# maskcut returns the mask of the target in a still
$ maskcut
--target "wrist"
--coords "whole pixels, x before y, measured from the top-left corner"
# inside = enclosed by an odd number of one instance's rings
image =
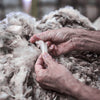
[[[69,91],[69,95],[71,95],[75,97],[77,97],[78,94],[79,96],[79,92],[81,89],[82,85],[77,79],[73,79],[72,82],[68,83],[70,84],[66,83],[66,84],[65,88],[66,86],[65,90],[65,94],[68,94],[68,90]]]
[[[82,90],[82,87],[84,87],[84,84],[83,84],[77,80],[78,81],[73,83],[75,84],[71,87],[71,95],[77,98],[77,97],[81,95],[80,91]]]

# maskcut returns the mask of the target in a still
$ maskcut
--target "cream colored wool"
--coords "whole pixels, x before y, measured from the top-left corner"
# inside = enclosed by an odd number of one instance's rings
[[[93,24],[96,29],[96,30],[100,30],[100,17],[98,17],[94,22]]]
[[[52,29],[58,29],[64,27],[78,28],[82,28],[90,30],[95,30],[95,29],[90,21],[86,17],[82,15],[76,10],[71,7],[67,7],[54,11],[49,14],[44,16],[40,21],[36,21],[36,19],[29,16],[29,15],[19,12],[13,12],[7,15],[5,19],[4,20],[0,22],[0,100],[76,100],[70,96],[66,96],[52,91],[48,91],[41,88],[35,79],[36,76],[34,72],[34,65],[37,58],[40,55],[41,51],[38,47],[34,44],[29,43],[28,40],[33,34],[41,32]],[[100,67],[99,69],[100,61],[100,56],[96,54],[91,53],[87,52],[78,52],[80,53],[74,52],[65,55],[61,55],[61,56],[54,58],[60,63],[61,63],[72,72],[75,78],[84,83],[93,87],[100,89]]]

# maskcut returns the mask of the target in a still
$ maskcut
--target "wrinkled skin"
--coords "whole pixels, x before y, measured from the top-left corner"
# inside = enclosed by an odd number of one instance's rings
[[[43,53],[45,54],[41,54],[37,61],[35,65],[36,79],[38,83],[39,83],[42,88],[56,91],[62,93],[71,95],[75,97],[79,100],[100,100],[100,91],[94,88],[92,88],[83,84],[84,83],[81,83],[73,77],[73,76],[70,71],[63,66],[64,65],[59,64],[55,61],[54,60],[48,53]],[[95,96],[92,96],[93,95]]]
[[[68,28],[68,31],[67,35],[66,32],[67,29],[65,28],[62,29],[54,30],[44,32],[41,34],[39,34],[33,35],[33,38],[32,36],[30,40],[33,44],[36,40],[40,40],[40,39],[44,41],[46,41],[47,44],[49,48],[49,52],[50,52],[54,55],[59,55],[65,53],[69,51],[73,48],[73,45],[71,39],[72,36],[70,35],[74,35],[71,29]],[[65,46],[69,47],[64,49]]]
[[[77,81],[72,75],[70,71],[65,68],[65,67],[60,64],[59,64],[55,61],[54,60],[48,53],[45,53],[41,55],[40,56],[37,61],[35,65],[35,71],[37,76],[36,80],[39,82],[40,86],[46,89],[52,89],[56,91],[60,91],[61,93],[65,93],[65,91],[68,93],[66,94],[71,94],[69,90],[71,89],[69,88],[75,87],[78,82]],[[44,68],[44,63],[46,64],[47,68]],[[67,88],[65,88],[66,86]],[[67,89],[67,91],[65,90]],[[61,85],[62,84],[64,85]]]
[[[57,91],[63,93],[71,95],[79,99],[80,100],[100,100],[100,91],[96,89],[91,88],[87,86],[82,83],[81,83],[73,77],[70,71],[66,69],[63,65],[59,64],[53,60],[53,58],[47,53],[41,54],[37,61],[35,65],[36,79],[39,82],[40,86],[46,89],[49,89]],[[55,30],[43,32],[42,34],[37,34],[32,37],[31,37],[30,41],[33,43],[38,40],[43,40],[47,42],[49,50],[50,53],[51,51],[53,55],[58,55],[66,53],[73,50],[87,50],[100,53],[100,32],[98,31],[94,32],[92,31],[88,31],[80,29],[73,29],[67,28],[63,28],[61,29]],[[93,95],[95,96],[92,96]]]
[[[74,50],[81,51],[79,50],[86,51],[90,51],[100,53],[100,32],[98,31],[91,31],[80,29],[79,29],[63,28],[62,29],[52,30],[44,32],[40,34],[33,35],[30,40],[33,43],[38,40],[42,40],[47,42],[49,48],[49,52],[53,55],[57,56],[63,54],[67,53]]]

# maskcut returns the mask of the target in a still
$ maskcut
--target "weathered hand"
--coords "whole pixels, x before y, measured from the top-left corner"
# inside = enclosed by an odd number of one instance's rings
[[[36,79],[39,83],[41,87],[46,88],[44,89],[49,89],[57,91],[63,93],[71,94],[74,89],[77,89],[75,88],[78,82],[77,81],[72,75],[70,71],[66,69],[63,65],[59,64],[53,59],[52,58],[48,53],[45,53],[41,55],[40,56],[37,61],[35,65]],[[46,65],[47,67],[44,66]]]
[[[60,29],[55,30],[47,31],[40,34],[36,34],[31,37],[30,42],[34,43],[35,41],[40,40],[46,41],[48,45],[49,51],[51,54],[56,56],[62,54],[67,53],[74,50],[79,51],[77,50],[81,51],[79,50],[86,51],[90,51],[100,53],[100,31],[90,31],[82,29],[75,29],[67,28],[68,27]]]
[[[75,32],[70,28],[62,28],[62,29],[47,31],[40,34],[36,34],[31,37],[30,42],[34,43],[34,42],[38,40],[42,40],[47,42],[49,48],[49,52],[53,54],[54,55],[58,55],[63,54],[72,50],[73,49],[72,38],[75,34]]]
[[[84,85],[86,84],[81,83],[73,77],[70,71],[66,69],[63,65],[59,64],[52,59],[52,57],[47,53],[45,53],[41,55],[40,56],[37,61],[35,65],[36,79],[39,83],[42,88],[47,89],[53,90],[58,92],[67,94],[71,95],[75,97],[79,100],[100,100],[100,91],[94,88],[92,88],[88,86]]]

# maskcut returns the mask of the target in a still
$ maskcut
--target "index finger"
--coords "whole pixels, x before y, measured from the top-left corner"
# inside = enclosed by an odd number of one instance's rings
[[[38,35],[33,35],[30,39],[29,41],[32,43],[34,43],[38,40],[41,40],[36,36]]]
[[[55,37],[54,36],[53,31],[44,31],[46,32],[41,32],[43,33],[33,35],[30,39],[30,42],[33,43],[37,41],[37,40],[41,40],[46,41],[53,40],[51,39]]]
[[[43,60],[41,55],[40,55],[36,62],[35,67],[35,71],[36,73],[43,69],[43,65],[42,67],[43,63]]]

